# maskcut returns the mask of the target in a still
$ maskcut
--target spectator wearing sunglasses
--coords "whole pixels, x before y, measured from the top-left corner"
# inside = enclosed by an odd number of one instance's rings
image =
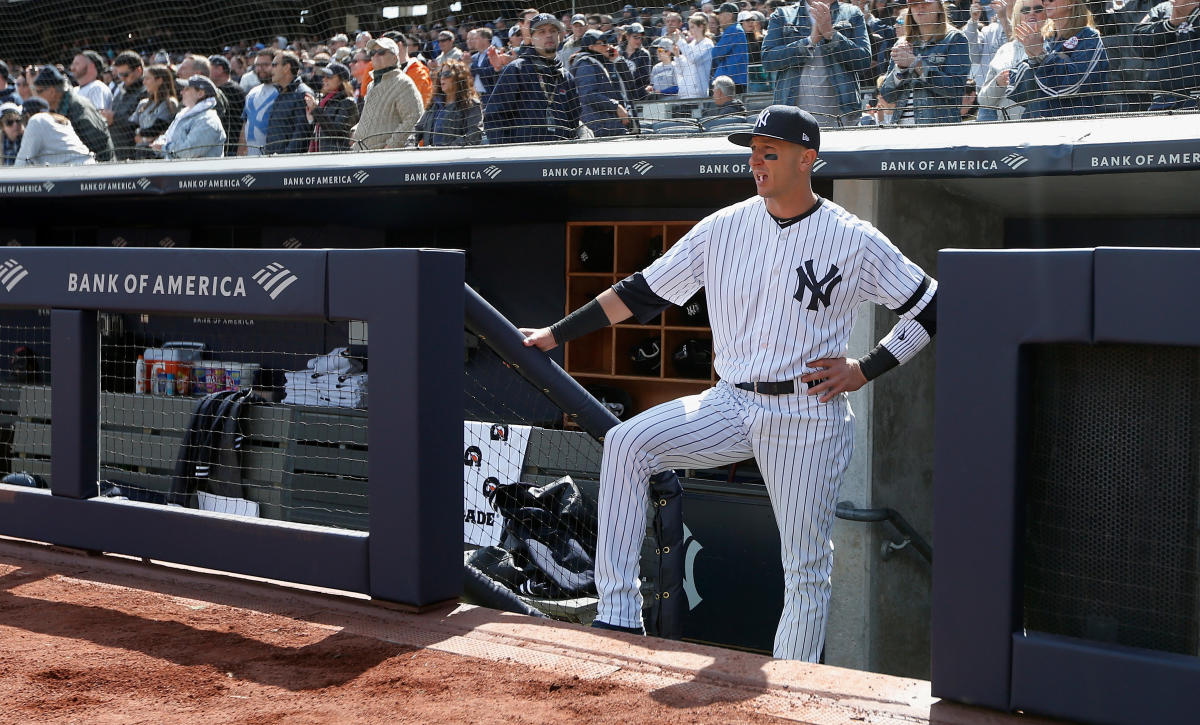
[[[413,80],[398,68],[399,52],[396,42],[389,38],[383,37],[372,40],[367,47],[373,66],[372,83],[364,103],[360,120],[354,131],[354,139],[362,149],[402,148],[406,144],[422,114],[424,104],[419,91]]]
[[[109,131],[113,141],[115,154],[118,160],[132,159],[135,155],[135,145],[134,136],[137,130],[137,125],[131,118],[136,110],[140,101],[147,96],[143,80],[143,64],[140,56],[130,51],[124,51],[113,60],[111,67],[118,84],[116,91],[113,96],[110,110],[100,111],[109,124]]]
[[[24,128],[21,117],[22,111],[21,106],[11,101],[0,103],[0,125],[2,125],[2,165],[9,166],[14,164],[20,149]]]
[[[467,66],[461,61],[450,60],[442,63],[438,72],[439,88],[428,111],[421,118],[415,138],[421,146],[460,146],[481,144],[482,135],[482,107],[475,90]]]
[[[1084,0],[1042,0],[1048,21],[1042,28],[1023,28],[1015,31],[1015,36],[1025,47],[1027,57],[1018,64],[1010,80],[1009,95],[1012,100],[1026,107],[1025,118],[1065,117],[1100,113],[1109,109],[1110,99],[1105,95],[1110,89],[1108,78],[1109,62],[1103,43]]]
[[[1008,97],[1007,92],[1012,71],[1026,57],[1025,46],[1014,37],[997,50],[988,66],[984,81],[978,92],[978,101],[980,108],[980,120],[988,120],[984,112],[989,111],[991,120],[1017,120],[1024,114],[1025,108]],[[1044,0],[1014,0],[1010,13],[1010,27],[1015,30],[1029,26],[1039,28],[1046,22]]]

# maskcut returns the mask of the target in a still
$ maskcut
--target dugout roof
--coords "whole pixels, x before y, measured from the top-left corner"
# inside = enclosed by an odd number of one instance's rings
[[[554,144],[425,149],[224,159],[131,162],[77,167],[4,168],[0,173],[0,196],[73,196],[144,195],[238,191],[463,186],[602,181],[643,181],[748,178],[747,151],[728,142],[723,135],[647,136]],[[840,179],[912,178],[969,179],[1094,174],[1122,172],[1200,171],[1200,117],[1193,113],[1170,116],[1108,117],[1073,120],[894,128],[856,128],[825,132],[815,174],[817,178]]]

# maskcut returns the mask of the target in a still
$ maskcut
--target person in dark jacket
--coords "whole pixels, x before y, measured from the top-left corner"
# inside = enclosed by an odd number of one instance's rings
[[[430,107],[423,115],[417,126],[417,132],[414,136],[415,142],[425,146],[454,146],[477,145],[482,141],[482,108],[474,89],[467,66],[460,60],[449,60],[442,63],[438,70],[438,87]]]
[[[114,157],[114,149],[107,123],[94,106],[75,89],[69,87],[66,77],[53,66],[47,65],[40,70],[34,81],[34,90],[37,95],[48,103],[52,111],[69,119],[77,135],[94,155],[97,161],[111,161]]]
[[[107,120],[116,158],[120,160],[135,158],[135,145],[134,136],[138,127],[131,119],[141,100],[147,96],[143,80],[143,64],[141,58],[135,52],[128,51],[118,54],[110,66],[120,84],[113,96],[110,108],[99,112]]]
[[[1147,60],[1149,86],[1160,94],[1155,96],[1149,110],[1184,109],[1197,109],[1200,105],[1200,3],[1195,0],[1167,0],[1156,5],[1134,30],[1134,36],[1137,40],[1142,54]]]
[[[1027,57],[1018,63],[1011,75],[1008,96],[1013,102],[1026,107],[1023,119],[1099,114],[1109,109],[1110,99],[1105,95],[1111,88],[1108,80],[1109,64],[1108,55],[1084,0],[1058,0],[1045,5],[1047,22],[1042,29],[1024,24],[1015,30],[1016,39],[1024,45]]]
[[[575,79],[581,111],[581,120],[598,137],[625,135],[629,133],[631,124],[630,101],[625,83],[613,62],[616,52],[614,34],[593,29],[585,32],[580,41],[581,48],[572,58],[571,71]]]
[[[912,0],[905,11],[904,34],[891,49],[891,64],[880,85],[880,93],[885,100],[896,105],[892,121],[898,125],[956,123],[961,121],[960,109],[970,68],[968,42],[964,34],[948,22],[945,9],[939,0]]]
[[[654,58],[644,45],[645,29],[641,24],[635,22],[627,26],[623,56],[633,81],[626,84],[631,100],[637,101],[645,99],[648,94],[646,90],[651,84],[651,71],[655,62]]]
[[[8,66],[4,61],[0,60],[0,103],[13,103],[19,105],[22,101],[15,83]]]
[[[307,119],[306,96],[315,96],[312,90],[299,79],[301,65],[298,55],[289,51],[276,52],[272,65],[272,83],[279,88],[279,94],[275,100],[269,116],[264,154],[298,153],[307,152],[311,139],[311,128]]]
[[[355,101],[349,68],[342,63],[332,62],[315,70],[316,76],[322,79],[322,96],[319,102],[312,96],[305,96],[308,119],[314,126],[314,137],[308,151],[334,152],[350,150],[352,142],[351,129],[358,122],[359,110]]]
[[[575,80],[557,59],[556,52],[563,30],[561,22],[551,15],[543,13],[533,17],[530,21],[533,45],[520,47],[516,58],[505,67],[484,106],[484,124],[489,144],[563,140],[577,137],[580,118],[580,107]]]
[[[226,132],[227,139],[225,156],[236,156],[244,122],[243,117],[246,93],[231,75],[232,69],[228,60],[223,55],[213,55],[208,59],[211,71],[210,77],[227,102],[226,115],[221,119]]]

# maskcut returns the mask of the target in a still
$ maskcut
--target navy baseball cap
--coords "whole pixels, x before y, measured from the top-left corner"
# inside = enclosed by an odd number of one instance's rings
[[[346,81],[351,80],[351,75],[348,67],[341,63],[335,61],[330,63],[323,67],[317,69],[317,74],[324,76],[332,76],[336,75]]]
[[[810,113],[794,106],[782,105],[771,105],[760,112],[752,131],[729,134],[728,140],[737,145],[749,147],[753,137],[760,136],[782,140],[801,145],[819,152],[820,140],[820,132],[818,123]]]
[[[544,25],[551,24],[560,32],[564,30],[563,24],[553,15],[546,13],[540,13],[529,20],[529,27],[531,32]]]

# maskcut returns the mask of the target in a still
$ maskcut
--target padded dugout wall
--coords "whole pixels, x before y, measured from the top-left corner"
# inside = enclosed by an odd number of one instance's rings
[[[933,694],[952,700],[1100,723],[1193,722],[1200,705],[1200,660],[1196,655],[1196,373],[1200,333],[1189,310],[1200,269],[1200,250],[1101,249],[991,252],[943,251],[939,259],[940,303],[935,471],[935,537],[940,552],[934,575]]]

